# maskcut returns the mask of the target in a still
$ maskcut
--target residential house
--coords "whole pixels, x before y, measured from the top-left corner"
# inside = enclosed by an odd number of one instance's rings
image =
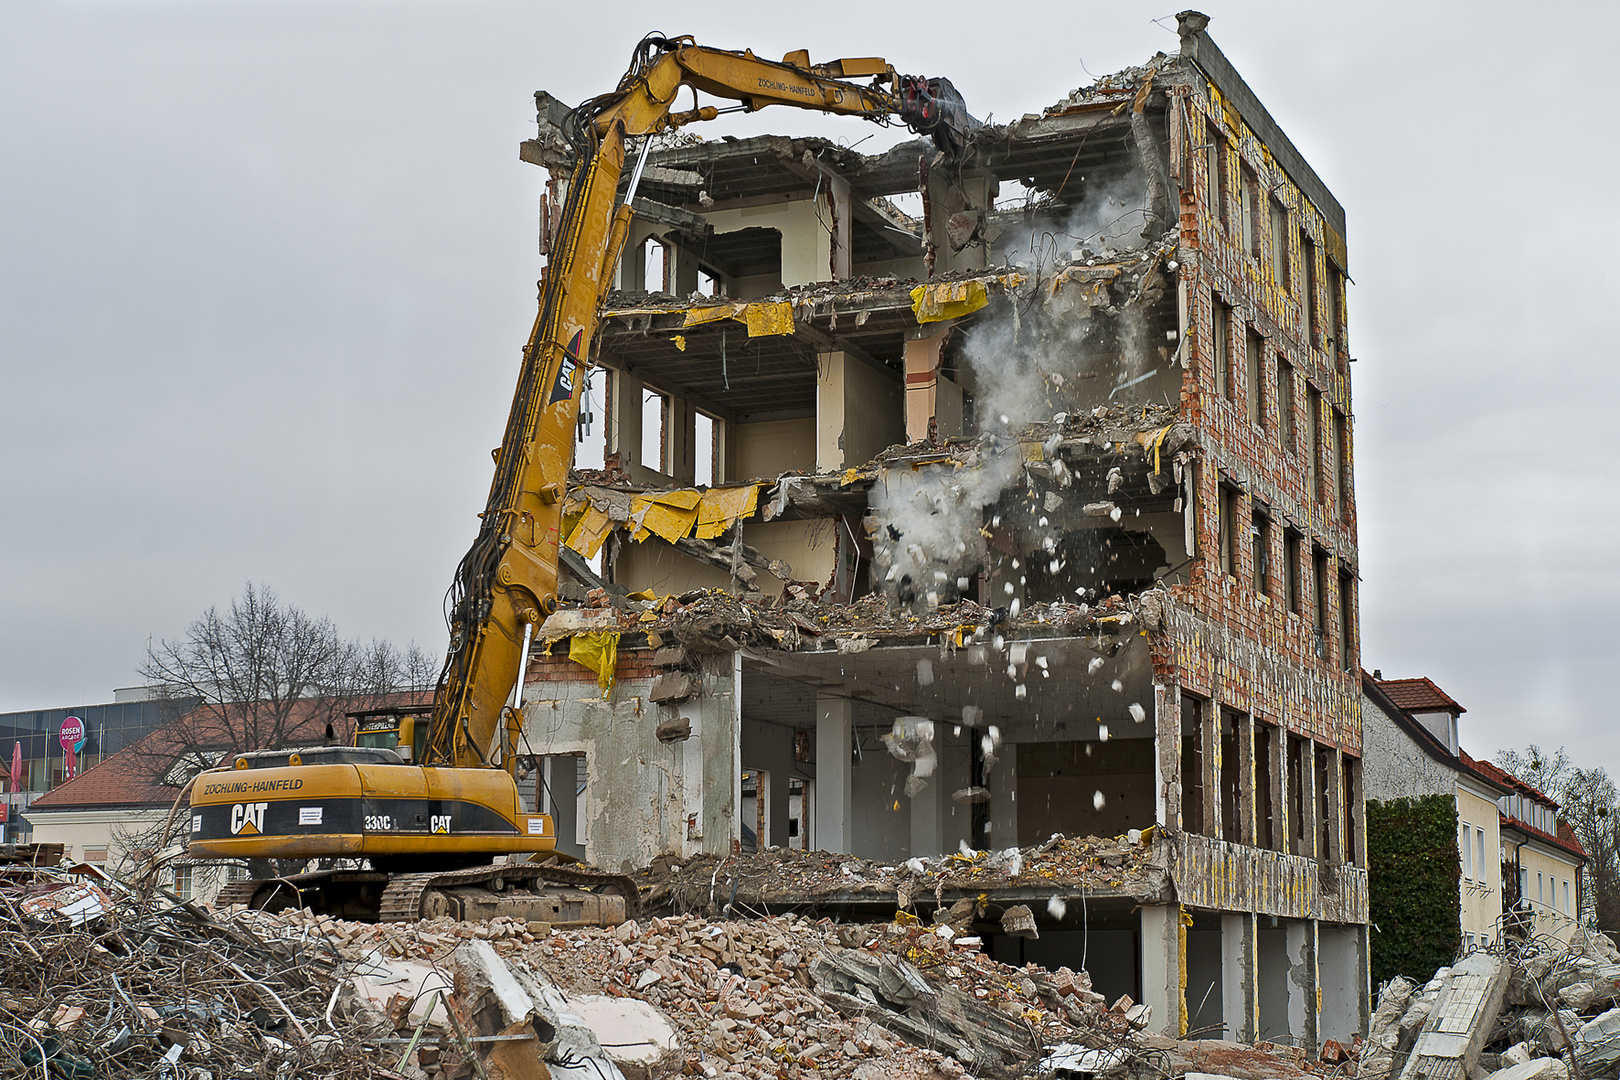
[[[1456,849],[1461,881],[1461,945],[1464,950],[1498,944],[1505,929],[1568,940],[1579,920],[1579,872],[1586,855],[1569,828],[1556,820],[1557,804],[1545,795],[1489,761],[1476,760],[1460,747],[1459,720],[1467,710],[1428,678],[1389,679],[1363,672],[1364,787],[1369,801],[1444,795],[1455,798],[1458,823]],[[1522,908],[1528,920],[1511,918],[1513,910]]]

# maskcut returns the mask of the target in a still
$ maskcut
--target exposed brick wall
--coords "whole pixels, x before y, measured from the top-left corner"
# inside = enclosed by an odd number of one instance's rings
[[[1189,336],[1181,396],[1182,413],[1198,432],[1194,477],[1197,555],[1188,584],[1173,589],[1183,607],[1169,619],[1169,639],[1155,650],[1162,679],[1351,754],[1360,754],[1359,627],[1355,588],[1340,596],[1340,572],[1355,574],[1357,554],[1349,371],[1342,286],[1346,246],[1212,86],[1196,83],[1172,100],[1180,187],[1181,263],[1179,279]],[[1222,484],[1234,486],[1232,575],[1221,569],[1219,498]],[[1271,521],[1265,551],[1270,577],[1262,594],[1253,587],[1258,552],[1250,543],[1251,516],[1258,508]],[[1327,613],[1320,652],[1314,622],[1314,546],[1326,552]],[[1286,609],[1287,530],[1299,533],[1297,575],[1300,613]],[[1230,308],[1225,347],[1228,393],[1218,391],[1215,304]],[[1210,151],[1211,142],[1223,143],[1225,214],[1211,204]],[[1258,254],[1243,244],[1243,192],[1250,183]],[[1336,498],[1335,415],[1343,417],[1344,500]],[[1251,386],[1245,339],[1251,330],[1260,337],[1259,386]],[[1311,387],[1320,393],[1319,445],[1314,446],[1308,415]],[[1338,656],[1341,610],[1351,626],[1349,657]],[[1278,238],[1286,245],[1286,267],[1279,277],[1269,254]],[[1278,358],[1288,364],[1293,393],[1281,393]],[[1272,199],[1283,208],[1281,237],[1273,237]],[[1258,423],[1250,416],[1249,398],[1258,391],[1262,405]],[[1307,284],[1315,286],[1314,325]],[[1310,466],[1313,450],[1318,453],[1313,486]],[[1340,289],[1337,303],[1330,302],[1329,288]],[[1340,327],[1326,325],[1336,311]]]
[[[557,653],[539,653],[532,655],[525,685],[540,683],[569,683],[596,682],[597,677],[595,672],[571,660],[567,654],[567,646],[565,641]],[[648,649],[620,649],[615,670],[616,681],[651,680],[664,670],[653,663],[654,650]]]

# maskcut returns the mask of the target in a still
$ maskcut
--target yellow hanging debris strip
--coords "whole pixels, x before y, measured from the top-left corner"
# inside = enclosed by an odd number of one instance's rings
[[[757,509],[759,493],[763,485],[748,485],[740,487],[711,489],[703,494],[697,513],[696,536],[700,539],[714,539],[721,536],[738,520],[752,516]]]
[[[685,335],[673,335],[672,341],[680,351],[686,351],[687,345],[687,341]]]
[[[644,541],[649,534],[656,535],[672,544],[690,534],[697,519],[702,494],[694,489],[680,489],[672,491],[637,495],[632,500],[632,539],[638,542]]]
[[[614,681],[620,632],[615,631],[576,634],[570,639],[569,658],[596,673],[599,687],[605,696],[610,691]]]
[[[749,337],[789,335],[795,332],[792,305],[785,301],[766,301],[762,302],[739,302],[687,309],[683,329],[724,319],[734,319],[746,323]]]
[[[566,545],[588,559],[595,557],[607,537],[613,531],[614,523],[610,517],[593,506],[588,506],[579,517],[578,521],[567,534]]]
[[[985,306],[988,302],[988,293],[985,283],[979,280],[971,280],[921,285],[911,290],[914,314],[919,324],[965,316]]]

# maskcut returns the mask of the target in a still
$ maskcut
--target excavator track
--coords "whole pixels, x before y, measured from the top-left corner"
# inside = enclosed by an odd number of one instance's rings
[[[556,865],[506,864],[449,871],[399,875],[392,877],[383,895],[379,922],[414,921],[423,917],[423,900],[430,891],[461,886],[474,886],[500,879],[508,885],[537,880],[555,884],[587,888],[610,886],[624,898],[627,918],[635,917],[639,895],[637,883],[630,876]]]
[[[489,889],[494,896],[507,887],[521,888],[528,883],[537,882],[588,889],[605,887],[624,898],[625,918],[635,918],[639,897],[638,885],[632,877],[569,866],[520,863],[481,866],[457,870],[392,875],[376,871],[356,870],[325,870],[272,879],[257,879],[230,883],[222,888],[215,902],[222,906],[233,904],[264,907],[277,899],[277,886],[285,886],[284,895],[274,908],[307,906],[346,918],[367,918],[382,922],[409,922],[422,918],[425,899],[435,890],[483,886],[500,879],[502,890]],[[380,894],[380,903],[374,907],[364,897]]]

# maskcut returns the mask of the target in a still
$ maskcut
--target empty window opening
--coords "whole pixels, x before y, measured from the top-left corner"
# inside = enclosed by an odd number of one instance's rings
[[[1252,327],[1245,332],[1246,395],[1248,418],[1251,423],[1264,428],[1266,423],[1263,366],[1264,340]]]
[[[1327,645],[1326,634],[1329,621],[1329,600],[1327,592],[1328,578],[1328,556],[1325,550],[1318,546],[1313,545],[1313,626],[1315,637],[1316,653],[1319,659],[1325,658]]]
[[[642,411],[641,464],[662,473],[668,473],[668,427],[670,416],[670,400],[668,396],[651,390],[644,390]]]
[[[1278,200],[1270,199],[1269,206],[1272,271],[1274,280],[1279,288],[1286,292],[1292,292],[1292,278],[1288,247],[1288,211]]]
[[[1205,794],[1204,713],[1205,704],[1202,699],[1183,693],[1181,700],[1181,817],[1183,830],[1190,834],[1207,835],[1204,807]]]
[[[666,243],[653,236],[649,236],[642,243],[641,249],[643,273],[641,287],[646,292],[669,292],[668,274],[669,266],[669,248]]]
[[[1231,308],[1217,299],[1213,304],[1211,357],[1214,370],[1215,393],[1232,401],[1233,388],[1229,370],[1230,360],[1230,342]]]
[[[1258,179],[1252,171],[1245,167],[1241,169],[1242,239],[1243,250],[1246,254],[1257,257],[1261,254],[1261,231],[1258,219],[1261,197]]]
[[[1251,519],[1252,570],[1252,589],[1258,595],[1269,596],[1271,592],[1271,554],[1272,528],[1270,519],[1263,509],[1255,509]]]
[[[1243,843],[1243,820],[1242,777],[1239,736],[1246,723],[1246,717],[1230,709],[1222,708],[1220,714],[1220,736],[1221,744],[1220,785],[1222,838],[1231,843]]]
[[[1291,824],[1289,853],[1304,856],[1313,854],[1309,849],[1310,832],[1308,827],[1309,813],[1312,803],[1307,791],[1311,775],[1305,764],[1305,740],[1290,733],[1287,737],[1287,782],[1289,815]]]
[[[694,483],[699,486],[709,486],[715,483],[720,474],[718,461],[720,422],[707,414],[697,410],[694,425],[694,448],[695,462]]]
[[[1339,592],[1338,597],[1339,660],[1341,668],[1347,671],[1353,669],[1353,659],[1355,655],[1354,619],[1355,605],[1354,591],[1355,585],[1354,574],[1347,570],[1341,570],[1338,579]]]
[[[1223,575],[1235,576],[1237,567],[1235,529],[1235,518],[1237,506],[1238,493],[1236,489],[1223,483],[1218,486],[1218,545],[1220,569]]]
[[[1307,330],[1311,344],[1316,345],[1321,343],[1321,329],[1318,322],[1317,293],[1316,245],[1302,229],[1300,236],[1301,252],[1304,269],[1305,312]]]
[[[1279,850],[1281,837],[1276,821],[1273,779],[1273,760],[1277,743],[1277,729],[1270,725],[1257,722],[1254,726],[1255,793],[1256,807],[1257,845],[1272,850]]]
[[[1279,352],[1276,368],[1276,392],[1279,440],[1284,450],[1294,451],[1296,442],[1294,368]]]
[[[1338,861],[1334,843],[1333,816],[1329,790],[1331,749],[1327,747],[1313,744],[1315,761],[1317,837],[1316,858],[1326,861]]]
[[[700,265],[697,271],[697,292],[703,296],[719,297],[723,295],[723,288],[720,276],[717,272]]]
[[[1325,331],[1330,352],[1336,356],[1344,351],[1343,292],[1345,276],[1335,267],[1329,264],[1327,279],[1327,317]]]
[[[1332,434],[1333,494],[1335,511],[1342,520],[1348,520],[1349,512],[1351,483],[1350,478],[1351,473],[1349,455],[1349,426],[1346,414],[1336,408],[1332,410]]]
[[[1302,602],[1301,555],[1303,544],[1303,535],[1296,530],[1288,529],[1284,535],[1284,557],[1283,580],[1285,584],[1285,602],[1288,610],[1296,614],[1303,614]]]
[[[1306,471],[1307,487],[1313,500],[1321,503],[1323,496],[1320,479],[1320,466],[1322,458],[1322,440],[1321,421],[1322,399],[1320,391],[1313,385],[1307,385],[1307,447],[1308,457]]]
[[[1359,839],[1358,818],[1362,803],[1358,797],[1360,766],[1359,760],[1350,756],[1342,756],[1340,809],[1344,822],[1345,843],[1344,861],[1353,864],[1359,864]],[[1483,878],[1483,861],[1481,867]]]
[[[787,846],[795,850],[812,850],[811,823],[813,817],[811,781],[797,777],[791,777],[788,782],[788,799]]]
[[[1212,216],[1224,225],[1228,223],[1228,214],[1226,206],[1227,181],[1225,172],[1227,161],[1227,139],[1218,133],[1211,132],[1208,149],[1208,185],[1207,196]]]

